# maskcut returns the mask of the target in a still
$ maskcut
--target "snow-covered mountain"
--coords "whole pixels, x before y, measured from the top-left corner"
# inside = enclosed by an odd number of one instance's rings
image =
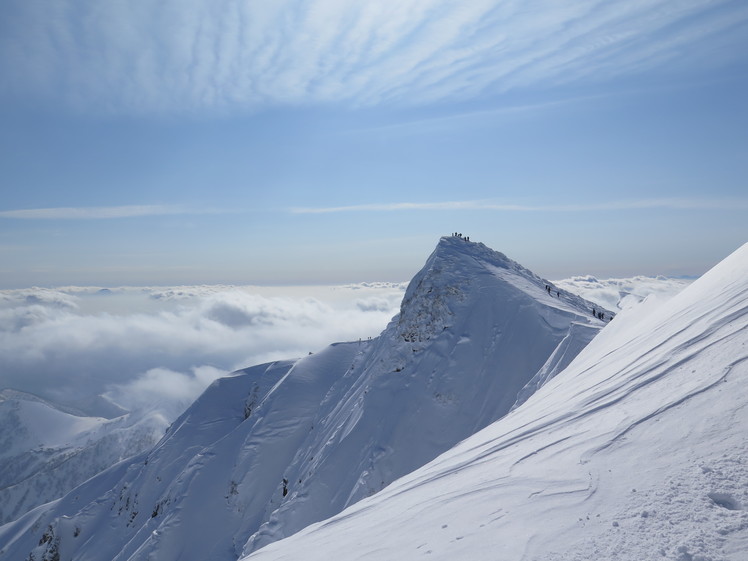
[[[747,561],[748,552],[748,243],[671,300],[652,311],[644,307],[621,313],[567,368],[513,412],[377,494],[334,517],[250,555],[247,560],[434,559],[579,561],[584,560]]]
[[[36,506],[60,497],[94,475],[125,458],[152,447],[162,435],[168,423],[159,415],[124,415],[112,420],[95,417],[88,417],[32,395],[11,390],[5,390],[0,393],[0,425],[3,429],[0,444],[0,523],[9,522]]]
[[[256,366],[217,381],[176,421],[156,448],[97,476],[60,499],[0,529],[0,559],[52,556],[65,560],[140,559],[235,559],[336,513],[383,488],[500,418],[563,369],[605,324],[592,315],[594,305],[555,287],[501,254],[458,237],[442,238],[422,270],[411,280],[399,313],[377,339],[336,344],[300,360]]]

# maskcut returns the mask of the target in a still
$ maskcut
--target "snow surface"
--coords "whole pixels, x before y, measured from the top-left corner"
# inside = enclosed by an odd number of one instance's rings
[[[334,345],[297,361],[257,366],[217,381],[178,419],[155,449],[98,475],[59,500],[0,528],[1,558],[59,555],[61,560],[142,559],[234,559],[336,513],[383,488],[506,414],[517,401],[554,378],[605,324],[592,315],[593,304],[562,290],[546,291],[547,282],[485,245],[444,237],[407,289],[399,314],[378,338]]]
[[[167,427],[166,420],[156,415],[123,416],[113,420],[77,415],[36,396],[5,389],[0,395],[0,425],[2,429],[0,440],[0,523],[9,522],[36,506],[60,497],[95,474],[123,459],[154,446]]]
[[[628,561],[655,559],[678,561],[746,561],[748,557],[748,261],[748,243],[678,295],[645,315],[636,309],[619,314],[565,369],[507,416],[454,447],[440,457],[341,513],[246,557],[252,560],[406,559],[535,560],[568,561],[598,559]]]

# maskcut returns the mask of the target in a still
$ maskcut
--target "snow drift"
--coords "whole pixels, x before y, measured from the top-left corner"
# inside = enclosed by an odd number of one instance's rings
[[[247,560],[409,559],[532,560],[570,561],[594,559],[696,561],[745,561],[748,557],[748,261],[748,243],[670,301],[646,315],[636,308],[616,319],[561,373],[508,415],[373,497],[361,501],[337,516],[254,553]]]
[[[546,282],[500,253],[457,237],[442,238],[426,264],[408,286],[398,317],[375,340],[336,344],[301,360],[257,366],[216,382],[178,419],[155,449],[100,474],[64,497],[0,529],[1,559],[57,555],[61,560],[234,559],[298,531],[373,494],[498,419],[561,371],[605,324],[592,315],[593,305]]]

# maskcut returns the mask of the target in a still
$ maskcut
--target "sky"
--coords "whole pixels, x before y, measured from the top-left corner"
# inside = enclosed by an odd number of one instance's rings
[[[0,288],[86,286],[230,284],[297,285],[410,280],[442,235],[458,231],[501,251],[547,279],[571,276],[700,275],[746,241],[748,230],[748,3],[728,0],[564,1],[336,0],[103,2],[78,0],[4,0],[0,14]]]

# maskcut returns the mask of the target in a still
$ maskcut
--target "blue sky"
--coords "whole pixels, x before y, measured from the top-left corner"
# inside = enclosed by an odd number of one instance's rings
[[[29,286],[222,283],[297,284],[410,279],[441,236],[458,230],[505,253],[546,278],[583,274],[622,276],[637,274],[698,275],[748,240],[748,3],[706,0],[605,2],[401,0],[397,2],[303,1],[216,1],[110,2],[6,0],[0,10],[0,288]]]

